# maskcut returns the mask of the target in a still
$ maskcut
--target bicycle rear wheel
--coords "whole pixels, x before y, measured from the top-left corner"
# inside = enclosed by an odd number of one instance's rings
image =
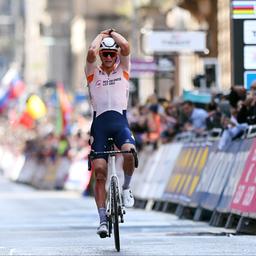
[[[119,226],[119,196],[118,183],[115,177],[113,177],[112,181],[111,179],[112,193],[112,201],[113,217],[113,221],[114,233],[115,247],[118,252],[120,251],[120,243]]]

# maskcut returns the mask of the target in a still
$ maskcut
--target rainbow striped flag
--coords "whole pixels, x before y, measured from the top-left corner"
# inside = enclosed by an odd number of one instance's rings
[[[232,14],[234,19],[256,19],[256,1],[233,1],[232,4]]]

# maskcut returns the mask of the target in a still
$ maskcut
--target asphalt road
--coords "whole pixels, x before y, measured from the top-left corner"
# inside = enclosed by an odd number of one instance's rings
[[[174,215],[164,213],[134,209],[128,209],[125,218],[125,223],[121,225],[121,249],[119,253],[115,251],[113,238],[100,239],[96,234],[96,228],[98,224],[98,218],[95,204],[92,197],[82,197],[79,193],[62,191],[39,191],[24,185],[20,185],[7,181],[0,177],[0,255],[67,255],[71,256],[104,255],[132,255],[137,256],[192,255],[256,255],[256,241],[255,236],[242,236],[234,235],[234,231],[221,228],[210,227],[207,223],[187,220],[180,220]]]

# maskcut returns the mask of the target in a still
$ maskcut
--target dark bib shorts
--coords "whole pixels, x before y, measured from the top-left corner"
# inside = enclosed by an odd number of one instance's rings
[[[100,152],[108,150],[108,138],[113,138],[115,145],[120,149],[123,144],[127,143],[135,145],[135,141],[133,136],[130,130],[128,122],[126,116],[126,111],[123,111],[123,115],[116,111],[107,111],[96,117],[96,113],[94,113],[94,117],[92,123],[90,135],[91,135],[90,141],[91,145],[91,149],[97,152],[101,151]],[[99,156],[95,158],[101,158],[108,159],[104,156]]]

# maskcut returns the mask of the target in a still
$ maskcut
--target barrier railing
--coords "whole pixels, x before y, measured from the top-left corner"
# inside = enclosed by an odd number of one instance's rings
[[[247,132],[239,139],[234,140],[222,150],[218,148],[221,132],[216,130],[214,136],[204,133],[202,137],[187,133],[178,135],[175,139],[175,142],[168,145],[176,145],[173,149],[166,150],[162,149],[169,146],[163,145],[156,152],[149,154],[147,159],[143,159],[146,163],[141,171],[144,177],[140,182],[136,179],[138,193],[134,193],[138,201],[145,200],[148,202],[140,205],[158,210],[168,211],[169,208],[180,217],[188,217],[197,220],[208,220],[210,225],[230,227],[234,228],[234,215],[238,216],[237,232],[245,232],[256,233],[256,229],[250,229],[244,224],[251,222],[253,227],[256,216],[256,171],[254,167],[256,159],[256,126],[250,126]],[[164,189],[157,190],[157,180],[161,180],[165,187]],[[157,179],[164,174],[169,175],[168,180]],[[172,156],[172,161],[167,162],[171,154]],[[172,150],[177,153],[172,155]],[[150,166],[150,171],[146,166]],[[162,164],[169,162],[167,165]]]
[[[233,141],[223,149],[218,148],[221,132],[216,130],[211,133],[205,133],[200,136],[190,133],[179,134],[172,143],[161,145],[157,150],[147,147],[140,153],[140,164],[133,177],[131,185],[136,199],[136,206],[144,208],[162,211],[171,211],[183,218],[191,218],[195,220],[208,220],[210,225],[234,228],[239,232],[256,233],[256,125],[249,127],[247,132],[239,139]],[[7,148],[0,146],[0,166],[5,175],[11,179],[20,182],[29,184],[40,189],[48,189],[61,188],[83,190],[88,186],[91,173],[87,171],[86,159],[71,161],[65,158],[60,158],[53,162],[49,159],[44,162],[39,161],[32,155],[28,156],[16,155]]]
[[[87,189],[90,181],[91,176],[91,172],[88,172],[87,167],[87,159],[76,159],[72,161],[67,157],[60,156],[53,160],[54,159],[49,158],[39,159],[34,155],[32,154],[24,156],[23,154],[16,154],[9,148],[4,146],[0,146],[0,169],[5,177],[17,182],[27,184],[32,186],[38,189],[44,189],[48,190],[57,189],[64,189],[81,191],[81,192]]]

